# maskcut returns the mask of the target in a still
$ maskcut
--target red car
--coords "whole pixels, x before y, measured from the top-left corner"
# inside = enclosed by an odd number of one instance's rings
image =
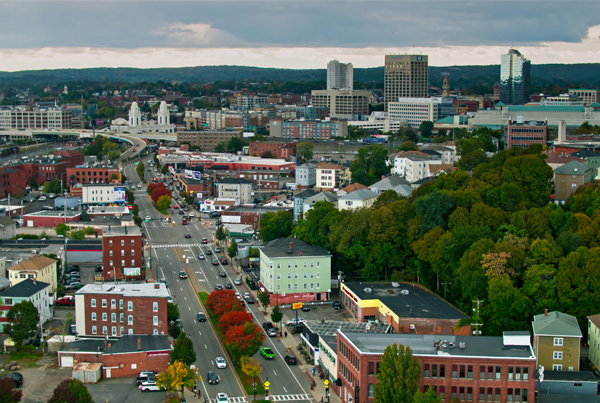
[[[185,234],[185,238],[191,238],[191,235],[189,234]]]
[[[64,305],[62,306],[69,305],[75,305],[75,301],[73,297],[67,296],[59,298],[58,298],[55,303],[55,305]]]

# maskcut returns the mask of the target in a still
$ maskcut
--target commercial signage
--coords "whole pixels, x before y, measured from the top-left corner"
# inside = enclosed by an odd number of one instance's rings
[[[190,170],[184,170],[184,177],[187,178],[193,178],[194,171]]]
[[[293,302],[292,307],[293,311],[295,309],[301,309],[303,307],[303,303],[301,302],[299,303],[294,303]]]
[[[151,352],[147,352],[147,357],[167,356],[169,356],[170,351],[153,351]]]
[[[197,171],[193,171],[193,178],[197,180],[200,180],[201,178],[201,172]]]
[[[137,276],[141,275],[141,270],[139,267],[136,267],[132,268],[123,268],[123,275],[128,276]]]
[[[114,201],[117,203],[121,202],[119,203],[125,202],[126,198],[126,195],[125,188],[114,188]]]

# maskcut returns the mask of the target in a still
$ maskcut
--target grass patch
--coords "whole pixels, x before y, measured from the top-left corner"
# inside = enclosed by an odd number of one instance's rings
[[[158,205],[154,202],[152,202],[153,207],[161,214],[166,216],[169,213],[164,209],[159,209]]]
[[[37,367],[39,366],[35,363],[40,360],[44,356],[41,353],[37,354],[26,351],[20,352],[12,352],[9,361],[17,361],[17,365],[19,365],[22,367]]]
[[[240,368],[236,367],[236,372],[238,375],[246,392],[249,396],[253,396],[254,392],[252,384],[255,380],[253,378],[246,375]],[[256,380],[257,385],[256,386],[256,395],[264,395],[265,393],[264,385],[263,385],[259,376]]]

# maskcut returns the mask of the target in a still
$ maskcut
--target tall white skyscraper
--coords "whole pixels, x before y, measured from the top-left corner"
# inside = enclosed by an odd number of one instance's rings
[[[353,65],[350,63],[341,63],[336,60],[331,60],[327,65],[327,90],[333,90],[342,89],[353,90]]]

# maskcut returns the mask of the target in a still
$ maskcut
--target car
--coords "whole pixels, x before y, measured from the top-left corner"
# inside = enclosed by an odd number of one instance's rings
[[[70,305],[74,306],[75,305],[75,301],[73,297],[71,296],[67,296],[59,298],[55,301],[55,305],[59,305],[64,306]]]
[[[223,369],[227,367],[227,363],[225,359],[222,357],[218,357],[215,359],[215,363],[218,369]]]
[[[243,294],[244,299],[245,298],[249,298],[251,296],[250,293],[246,292]]]
[[[197,316],[197,320],[200,322],[204,322],[206,321],[206,317],[204,313],[202,312],[198,312]]]
[[[295,356],[290,355],[286,355],[284,358],[284,361],[289,365],[297,365],[297,360]]]
[[[195,217],[195,214],[192,212],[190,212],[189,215],[191,217]]]
[[[274,328],[270,328],[266,330],[267,335],[270,337],[275,337],[277,336],[277,332]]]
[[[205,260],[205,256],[201,253],[198,255],[198,259],[201,260]]]
[[[157,386],[155,381],[147,381],[149,382],[144,382],[140,385],[138,387],[140,391],[147,392],[151,392],[160,391],[164,390],[161,387]]]
[[[241,279],[236,278],[235,280],[234,278],[234,285],[238,285],[238,286],[242,284]]]
[[[165,284],[165,287],[168,288],[168,284],[166,279],[165,278],[161,278],[159,281],[160,283]]]
[[[182,220],[181,223],[183,225],[188,225],[188,222],[186,220]]]
[[[191,238],[191,236],[188,232],[187,234],[186,232],[185,237],[187,239]]]
[[[179,207],[176,203],[173,208],[178,209],[179,209]]]
[[[335,301],[332,305],[335,310],[340,310],[342,307],[340,303],[341,302]]]
[[[66,270],[66,273],[77,272],[81,271],[79,270],[81,269],[77,266],[68,266]]]
[[[138,377],[144,376],[145,375],[152,376],[156,376],[157,374],[156,372],[148,370],[144,370],[139,372]]]
[[[173,303],[173,299],[170,295],[168,296],[167,297],[167,302],[169,303]]]
[[[262,324],[263,329],[267,330],[271,328],[273,328],[273,324],[274,323],[266,321],[268,322],[263,322],[263,326]]]
[[[226,283],[225,286],[226,289],[233,289],[233,287],[231,283]]]
[[[205,254],[208,255],[212,255],[212,251],[210,249],[206,249]]]
[[[65,280],[68,281],[72,279],[75,279],[79,280],[80,278],[80,277],[79,273],[72,273],[65,275]]]
[[[288,326],[292,326],[305,322],[305,319],[301,317],[297,317],[299,318],[293,318],[287,321],[286,325]]]
[[[136,383],[138,386],[145,382],[148,382],[155,381],[155,375],[150,373],[140,373],[136,379]]]
[[[310,311],[310,307],[303,305],[301,309],[302,309],[303,312],[306,312]]]
[[[4,379],[7,378],[12,379],[15,383],[15,387],[19,388],[23,385],[24,379],[22,374],[18,372],[13,372],[8,374],[0,376],[0,379]]]
[[[227,277],[227,276],[226,272],[222,271],[219,271],[219,276],[222,277]],[[214,261],[216,260],[213,260],[213,264],[215,264]]]
[[[95,268],[95,272],[101,272],[103,271],[102,266],[96,266]]]
[[[181,321],[181,319],[176,319],[175,321],[175,325],[182,331],[183,331],[183,325]]]
[[[151,220],[151,217],[150,216],[146,216],[145,219],[147,221]]]
[[[77,290],[83,287],[85,285],[81,284],[75,284],[71,285],[66,285],[64,288],[65,291]]]
[[[216,400],[215,398],[215,403],[228,403],[228,395],[225,393],[217,393]]]
[[[220,248],[219,247],[215,247],[214,249],[215,253],[220,253]]]
[[[208,371],[206,379],[207,379],[209,385],[210,384],[218,384],[220,381],[220,377],[213,371]]]
[[[219,260],[222,265],[227,265],[228,261],[227,263],[227,259],[221,256],[220,258],[219,256]]]
[[[207,238],[202,238],[201,243],[202,244],[208,244],[208,242]]]
[[[270,347],[264,347],[260,349],[260,354],[267,359],[273,359],[275,358],[275,354],[274,353],[271,349]]]
[[[254,302],[253,297],[249,296],[245,298],[246,303],[250,304],[254,304]]]
[[[184,215],[184,212],[180,210],[178,212],[179,215]]]
[[[80,283],[79,279],[72,279],[67,282],[66,283],[65,285],[70,287],[73,286],[81,285],[81,281]]]
[[[182,269],[179,273],[179,278],[182,279],[187,279],[187,275],[185,271],[183,270]]]
[[[223,290],[223,286],[220,284],[216,284],[215,286],[215,290]]]
[[[219,261],[217,259],[213,259],[212,261],[212,265],[219,265]],[[219,274],[221,274],[220,272]],[[222,275],[221,277],[223,277]]]

